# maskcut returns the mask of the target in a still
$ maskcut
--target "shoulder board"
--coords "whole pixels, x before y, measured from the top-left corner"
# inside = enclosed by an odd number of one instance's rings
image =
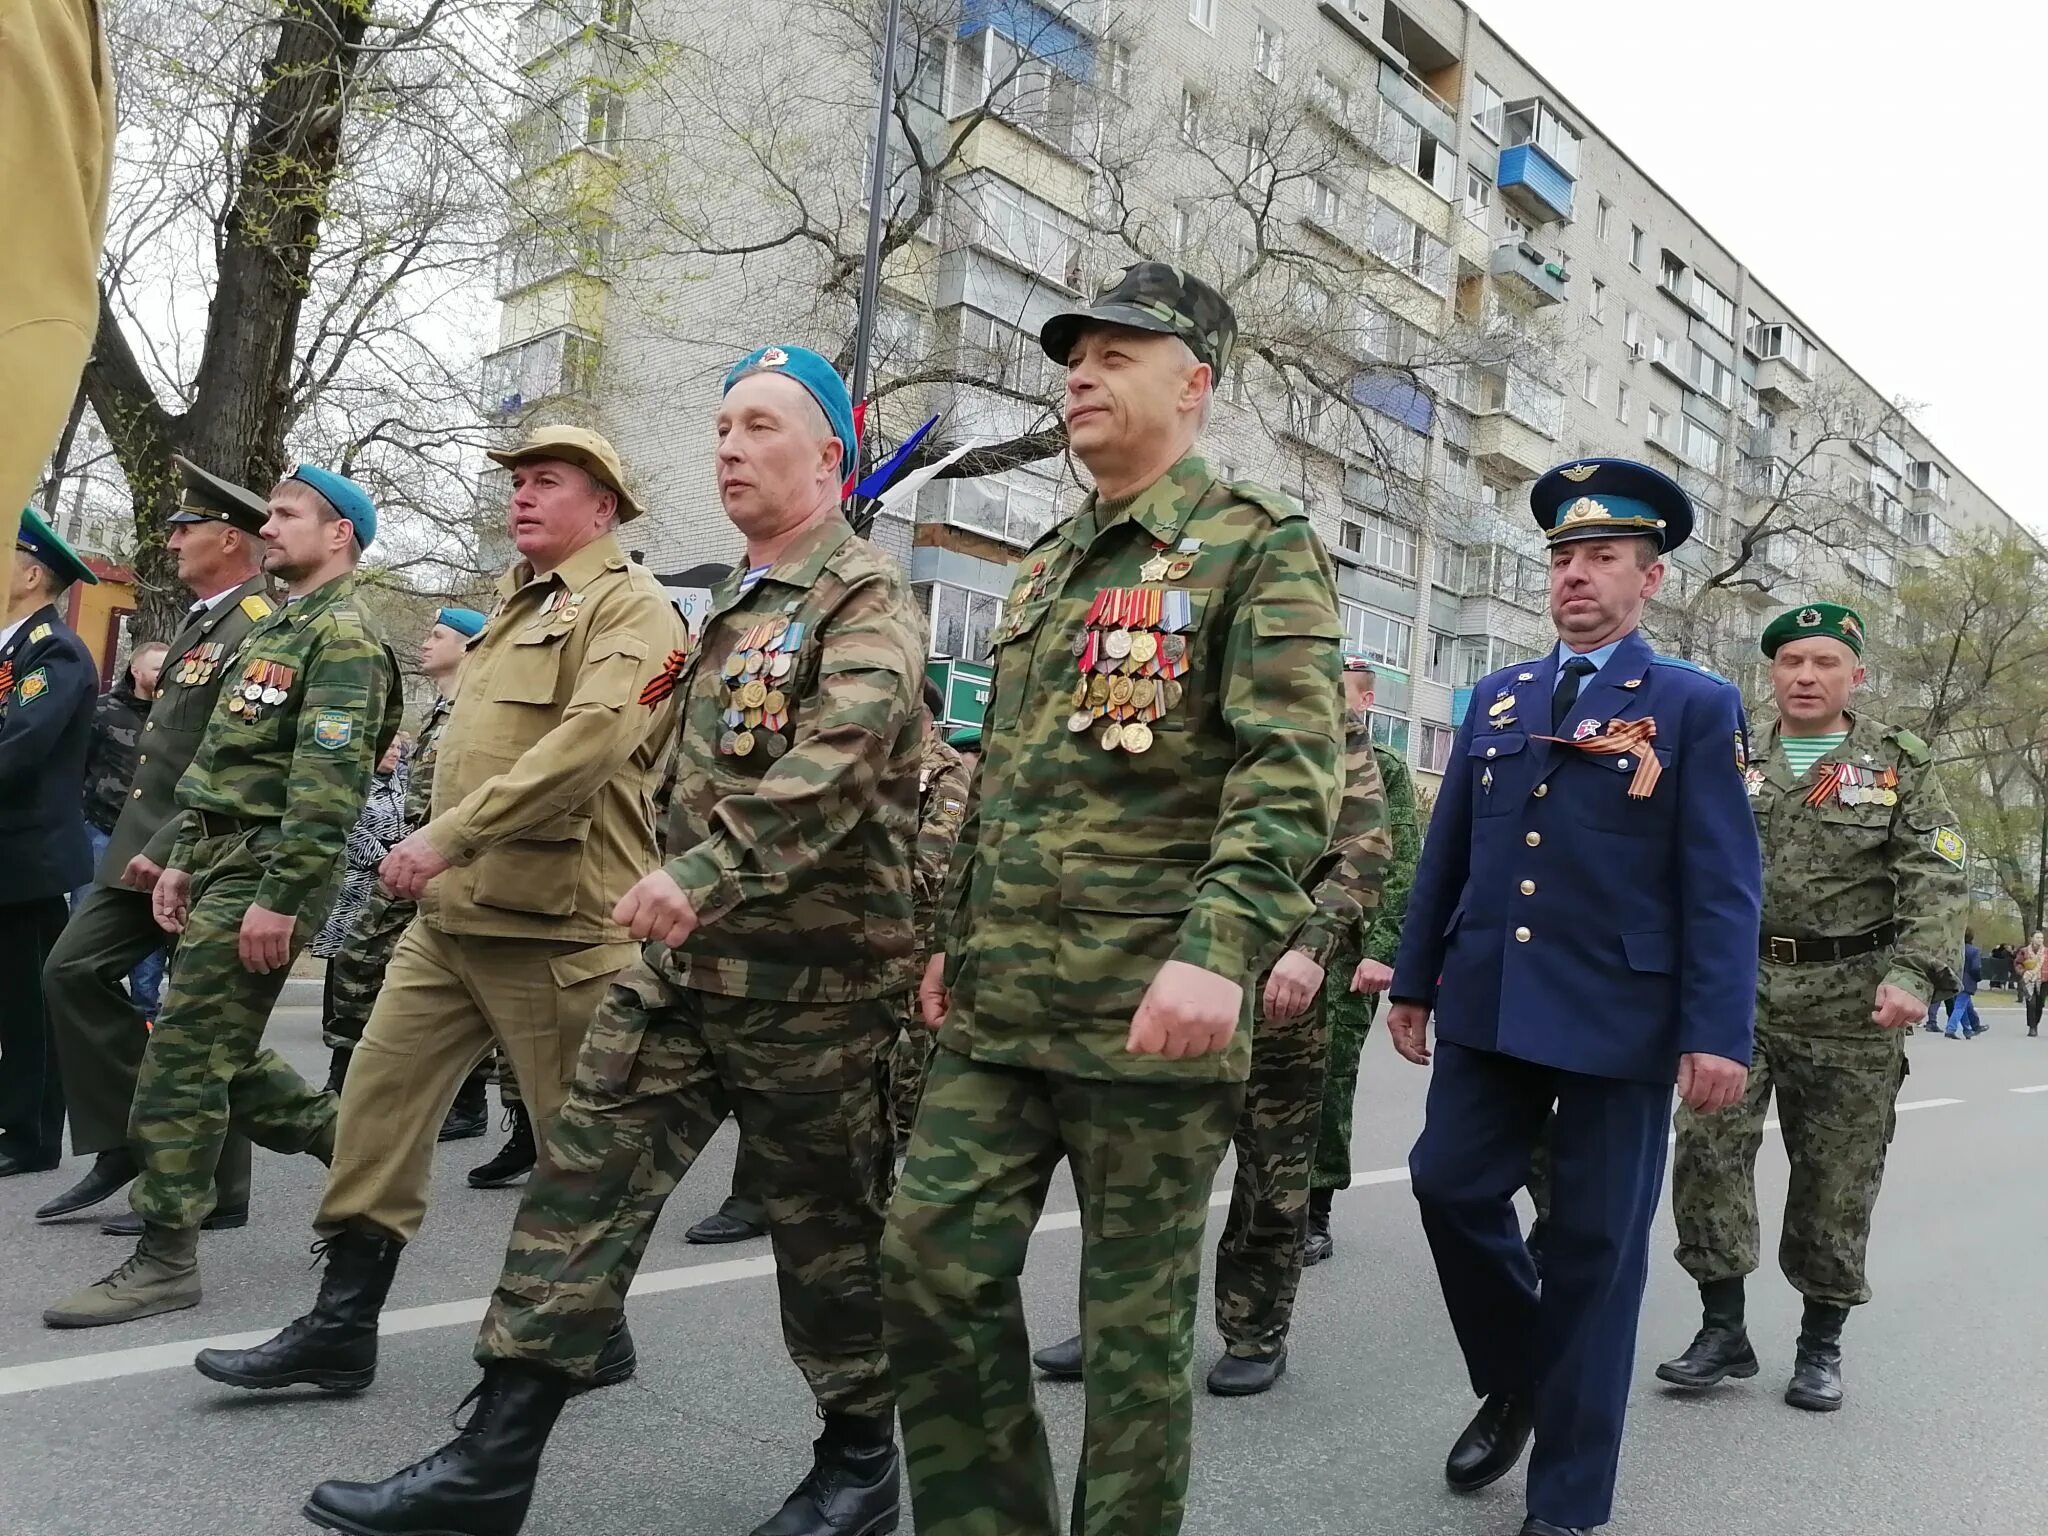
[[[1306,517],[1307,513],[1298,501],[1286,493],[1254,482],[1244,481],[1226,481],[1227,490],[1237,499],[1257,506],[1269,513],[1277,523]]]
[[[1912,732],[1902,729],[1896,729],[1889,734],[1910,761],[1916,764],[1925,764],[1931,760],[1931,750],[1924,740]]]
[[[40,642],[50,637],[53,632],[51,627],[47,622],[34,627],[29,634],[28,638],[31,643]]]
[[[264,597],[259,594],[249,594],[239,601],[238,608],[253,622],[258,622],[270,616],[274,611],[273,605]]]
[[[1733,686],[1730,680],[1710,670],[1683,658],[1660,655],[1654,655],[1651,664],[1671,667],[1687,671],[1724,685]]]

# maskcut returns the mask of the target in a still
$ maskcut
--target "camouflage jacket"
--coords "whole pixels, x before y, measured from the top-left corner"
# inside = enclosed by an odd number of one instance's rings
[[[1932,754],[1918,737],[1865,716],[1853,716],[1846,741],[1795,780],[1780,744],[1781,722],[1773,721],[1757,737],[1759,749],[1744,771],[1764,860],[1763,935],[1794,938],[1854,937],[1893,922],[1899,929],[1885,981],[1925,1000],[1953,989],[1967,907],[1964,839],[1932,767]],[[1838,789],[1816,809],[1805,802],[1830,764],[1846,764],[1868,783],[1852,786],[1847,804]]]
[[[407,776],[401,836],[409,835],[424,826],[430,817],[435,766],[440,738],[452,704],[447,696],[437,694],[427,711],[419,731],[408,752],[405,765]]]
[[[1123,1049],[1131,1017],[1163,962],[1174,958],[1242,982],[1259,975],[1313,909],[1303,884],[1329,845],[1341,794],[1343,754],[1335,594],[1329,560],[1299,505],[1259,486],[1218,482],[1199,457],[1187,456],[1127,504],[1103,506],[1092,497],[1023,559],[995,643],[995,673],[975,785],[943,907],[941,936],[953,998],[942,1043],[980,1060],[1097,1079],[1242,1080],[1247,1073],[1254,987],[1247,985],[1240,1027],[1225,1052],[1178,1060],[1132,1056]],[[1118,695],[1151,715],[1134,753],[1108,734]],[[1173,675],[1133,676],[1128,657],[1174,658]],[[1115,619],[1139,608],[1120,641]]]
[[[908,590],[899,567],[834,514],[805,534],[750,588],[739,570],[714,587],[711,613],[679,679],[682,753],[666,846],[675,851],[666,865],[703,923],[679,953],[690,988],[729,996],[835,1002],[887,996],[912,985],[915,947],[912,863],[920,764],[922,651]]]
[[[331,888],[377,763],[398,726],[402,704],[398,666],[391,650],[355,602],[357,580],[346,574],[281,607],[251,627],[239,650],[224,663],[225,683],[194,760],[177,787],[178,827],[168,866],[191,871],[199,829],[194,811],[279,824],[281,835],[264,856],[265,871],[254,902],[277,913],[293,914]]]
[[[913,871],[917,934],[920,952],[930,952],[938,907],[964,817],[970,788],[968,771],[962,755],[932,732],[927,735],[922,752],[917,840]]]
[[[1357,956],[1367,920],[1377,910],[1392,850],[1388,827],[1389,804],[1376,747],[1371,740],[1368,722],[1347,725],[1345,752],[1345,785],[1334,838],[1310,888],[1315,910],[1294,934],[1288,946],[1328,968],[1334,956]]]
[[[86,759],[83,804],[86,821],[97,830],[111,834],[128,799],[130,786],[136,771],[139,745],[148,712],[148,703],[135,693],[132,679],[125,671],[119,682],[96,701]]]
[[[1362,953],[1391,967],[1395,960],[1421,845],[1421,832],[1412,777],[1402,757],[1382,745],[1374,748],[1385,789],[1392,852],[1381,889],[1379,906],[1366,925]]]

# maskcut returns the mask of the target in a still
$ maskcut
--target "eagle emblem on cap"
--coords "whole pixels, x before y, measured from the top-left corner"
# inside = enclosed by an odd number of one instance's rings
[[[1596,474],[1599,466],[1592,464],[1579,464],[1560,469],[1559,473],[1562,477],[1575,483],[1582,483]]]
[[[769,347],[760,357],[758,366],[770,369],[784,367],[789,363],[789,355],[782,347]]]
[[[1804,609],[1798,614],[1795,623],[1802,628],[1809,628],[1821,626],[1823,618],[1817,609],[1809,607]]]
[[[1565,511],[1558,524],[1559,528],[1610,518],[1607,509],[1591,497],[1581,497],[1572,503]]]

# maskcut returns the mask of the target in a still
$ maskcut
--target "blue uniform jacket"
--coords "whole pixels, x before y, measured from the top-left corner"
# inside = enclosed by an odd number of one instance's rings
[[[1439,1038],[1578,1073],[1643,1082],[1671,1082],[1681,1054],[1702,1052],[1748,1063],[1752,1048],[1761,905],[1761,854],[1742,774],[1747,738],[1742,701],[1734,685],[1681,661],[1657,657],[1639,633],[1629,634],[1555,729],[1550,718],[1557,653],[1493,673],[1476,685],[1452,752],[1414,880],[1391,990],[1394,999],[1433,1004]],[[1578,722],[1654,718],[1662,776],[1647,800],[1626,795],[1638,763],[1533,739],[1544,734],[1572,739]]]
[[[83,812],[81,789],[98,680],[92,657],[79,637],[63,624],[54,607],[44,607],[23,622],[0,653],[0,678],[8,683],[0,695],[0,872],[0,903],[63,895],[90,880],[92,865]]]

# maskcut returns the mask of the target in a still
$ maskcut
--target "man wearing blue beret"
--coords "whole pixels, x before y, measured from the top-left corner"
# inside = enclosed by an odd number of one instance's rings
[[[215,1202],[215,1170],[230,1126],[271,1150],[332,1157],[336,1105],[260,1042],[293,961],[319,927],[336,892],[344,848],[377,762],[398,726],[401,698],[396,660],[356,600],[356,566],[376,531],[376,510],[362,486],[332,471],[301,464],[271,491],[262,530],[265,569],[284,584],[289,601],[252,626],[239,650],[225,661],[226,682],[193,763],[178,784],[176,838],[150,898],[160,927],[181,936],[144,1056],[130,1115],[130,1136],[142,1164],[130,1201],[143,1224],[136,1251],[119,1269],[44,1311],[48,1327],[99,1327],[193,1306],[200,1300],[197,1237]]]
[[[1673,1084],[1692,1111],[1715,1113],[1741,1100],[1751,1053],[1761,896],[1760,851],[1744,788],[1745,717],[1735,686],[1688,663],[1656,655],[1638,627],[1666,572],[1662,557],[1688,537],[1693,517],[1686,493],[1657,470],[1627,461],[1590,458],[1554,468],[1531,488],[1532,510],[1548,541],[1553,651],[1482,678],[1459,730],[1415,876],[1391,989],[1390,1036],[1406,1060],[1429,1063],[1432,1013],[1438,1037],[1424,1129],[1409,1158],[1413,1189],[1480,1410],[1451,1450],[1444,1473],[1452,1489],[1474,1492],[1509,1472],[1534,1433],[1523,1536],[1575,1536],[1610,1519],[1651,1226],[1664,1171]],[[1512,1201],[1552,1111],[1553,1184],[1540,1283]]]

